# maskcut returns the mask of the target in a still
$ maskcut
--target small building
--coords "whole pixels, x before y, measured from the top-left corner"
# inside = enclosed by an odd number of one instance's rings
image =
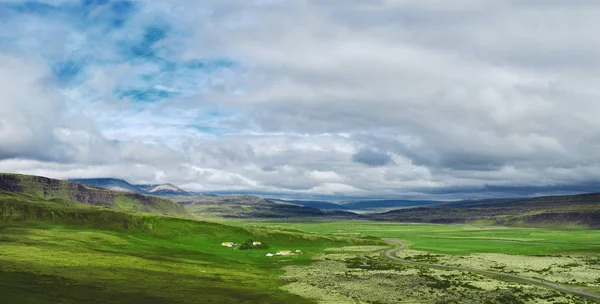
[[[296,254],[300,254],[303,252],[300,250],[296,250],[295,252]]]
[[[267,253],[266,256],[268,257],[272,257],[275,256],[271,253]]]
[[[258,246],[262,245],[262,242],[258,241],[254,241],[253,244],[253,246]]]
[[[224,242],[223,241],[222,246],[231,248],[236,245],[234,244],[236,243],[230,242]]]
[[[289,250],[282,250],[278,252],[277,251],[276,255],[290,255],[293,253]]]

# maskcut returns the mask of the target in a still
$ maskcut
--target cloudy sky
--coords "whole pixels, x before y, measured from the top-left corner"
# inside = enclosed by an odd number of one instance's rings
[[[33,1],[0,0],[0,172],[15,172],[61,178],[114,177],[137,183],[171,182],[189,190],[276,193],[304,196],[315,195],[452,199],[457,198],[599,191],[600,171],[600,37],[600,1],[590,0],[377,0],[369,1],[347,0],[205,0],[136,1],[116,0],[55,0]]]

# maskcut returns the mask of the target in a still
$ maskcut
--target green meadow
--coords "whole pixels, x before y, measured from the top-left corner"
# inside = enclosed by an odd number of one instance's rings
[[[0,303],[310,303],[318,300],[304,295],[318,289],[331,295],[329,276],[320,275],[315,262],[324,255],[334,257],[330,248],[383,245],[382,238],[393,238],[407,241],[411,250],[430,252],[452,256],[476,253],[499,253],[526,256],[578,254],[597,256],[600,251],[600,231],[572,228],[515,228],[463,225],[406,224],[352,220],[223,220],[202,221],[151,214],[118,211],[104,207],[90,207],[65,199],[44,199],[28,195],[4,193],[0,200]],[[589,264],[597,260],[579,260],[571,256],[565,263],[572,270],[551,272],[565,279],[577,274],[579,284],[595,292],[595,278],[585,274],[590,268],[574,267],[570,261]],[[408,269],[406,273],[400,272],[393,275],[406,279],[406,287],[425,292],[443,292],[423,287],[410,287],[414,280],[437,284],[428,275]],[[241,250],[221,246],[222,242],[242,243],[249,239],[269,244],[269,249]],[[361,295],[366,282],[348,277],[332,276],[347,283],[347,293]],[[299,277],[291,281],[293,273],[302,274],[306,270],[321,284],[313,286]],[[274,253],[281,250],[302,250],[301,255],[266,257],[266,253]],[[352,253],[346,262],[335,262],[330,269],[346,269],[344,265],[355,260],[359,253]],[[529,270],[506,264],[514,270],[527,275],[537,275]],[[494,283],[493,295],[502,294],[503,285]],[[379,280],[379,273],[373,273],[373,287]],[[375,293],[386,291],[372,287]],[[369,301],[378,297],[364,298]]]
[[[407,241],[411,244],[411,249],[447,254],[498,253],[521,255],[549,255],[574,253],[589,254],[600,254],[600,230],[594,230],[579,228],[531,228],[464,225],[412,224],[352,220],[348,221],[262,221],[244,222],[228,219],[227,224],[259,227],[292,228],[321,235],[338,236],[373,236],[383,238],[394,238]]]
[[[279,279],[284,266],[309,264],[312,256],[326,248],[376,243],[372,240],[353,237],[322,236],[288,229],[268,229],[248,227],[235,227],[221,224],[143,214],[132,214],[97,208],[75,208],[37,202],[21,202],[18,209],[5,199],[1,204],[0,231],[0,303],[304,303],[309,301],[280,289],[284,282]],[[271,248],[262,250],[239,250],[220,246],[225,241],[240,243],[249,238],[267,243]],[[286,250],[303,250],[304,254],[285,257],[265,257],[266,253]]]

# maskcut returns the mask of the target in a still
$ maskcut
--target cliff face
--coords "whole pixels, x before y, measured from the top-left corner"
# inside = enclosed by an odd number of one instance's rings
[[[0,191],[22,193],[46,199],[62,199],[77,202],[85,205],[109,207],[117,210],[156,213],[172,215],[186,215],[184,208],[170,200],[133,193],[117,192],[84,185],[78,183],[37,176],[10,174],[0,174]]]

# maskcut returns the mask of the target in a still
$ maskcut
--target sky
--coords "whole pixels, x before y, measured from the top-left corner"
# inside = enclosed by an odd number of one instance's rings
[[[133,183],[172,183],[192,191],[277,194],[295,197],[356,197],[422,199],[453,199],[597,192],[600,185],[600,37],[600,2],[593,0],[378,0],[368,1],[346,0],[205,0],[136,1],[120,0],[50,0],[30,1],[0,0],[0,172],[24,173],[63,179],[108,177],[121,178]]]

